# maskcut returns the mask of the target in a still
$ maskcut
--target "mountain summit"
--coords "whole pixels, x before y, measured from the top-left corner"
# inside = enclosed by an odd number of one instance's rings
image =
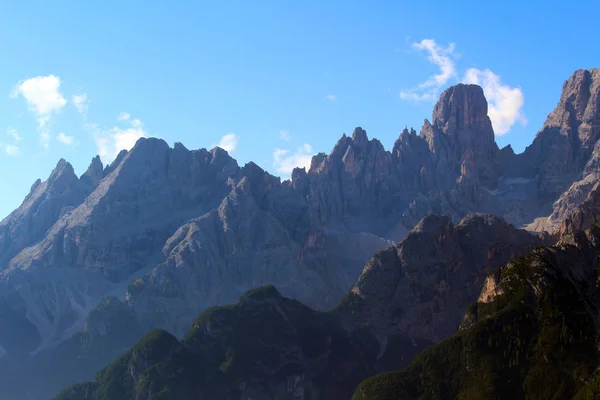
[[[9,316],[14,328],[0,328],[0,353],[18,369],[28,353],[40,358],[90,326],[97,326],[95,308],[107,302],[105,296],[116,296],[123,305],[108,309],[132,312],[130,319],[142,332],[161,327],[178,336],[183,335],[199,312],[211,306],[232,303],[248,289],[273,283],[283,294],[320,310],[332,308],[358,280],[366,262],[376,250],[400,242],[417,223],[432,213],[447,216],[449,228],[474,211],[495,214],[516,225],[555,232],[565,218],[588,198],[598,171],[599,70],[577,71],[564,85],[561,101],[533,142],[522,155],[496,145],[483,90],[475,85],[458,84],[444,91],[419,133],[405,128],[390,152],[358,126],[350,137],[343,134],[330,153],[313,156],[309,170],[295,169],[291,181],[281,181],[252,162],[242,167],[222,148],[189,150],[179,143],[172,148],[161,139],[141,138],[130,151],[122,151],[113,163],[104,167],[97,157],[79,179],[69,164],[61,160],[46,182],[37,181],[21,207],[0,223],[0,314]],[[121,351],[126,339],[112,337],[95,362],[101,365]],[[55,381],[37,386],[55,388],[65,382]],[[16,346],[15,337],[28,338]],[[428,338],[440,337],[434,330]]]

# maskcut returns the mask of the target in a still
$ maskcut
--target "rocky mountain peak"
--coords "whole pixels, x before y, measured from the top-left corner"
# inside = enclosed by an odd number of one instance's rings
[[[87,171],[90,172],[97,173],[103,171],[104,167],[102,162],[99,156],[97,156],[92,159],[90,166],[89,166]]]
[[[366,131],[360,127],[358,127],[353,130],[352,140],[354,144],[360,147],[363,147],[367,145],[369,141],[367,135]]]
[[[62,179],[67,179],[72,180],[73,176],[77,181],[77,177],[71,164],[65,160],[61,158],[52,172],[48,180],[48,185],[50,186],[55,182]]]
[[[483,134],[487,134],[492,133],[491,138],[493,141],[493,132],[491,132],[491,122],[488,116],[488,104],[481,87],[477,85],[465,84],[459,84],[449,88],[443,92],[434,108],[432,118],[432,124],[440,128],[449,135],[462,130],[479,131]]]
[[[561,96],[558,106],[549,114],[543,128],[560,127],[562,135],[568,135],[572,129],[577,129],[581,123],[591,123],[600,114],[600,69],[593,69],[589,70],[577,70],[573,74],[563,85]],[[592,139],[580,134],[580,138],[582,142],[586,142]],[[544,131],[538,132],[538,136]]]
[[[174,150],[185,151],[190,151],[180,142],[175,142],[174,145]]]
[[[526,150],[522,158],[525,164],[523,169],[530,176],[536,176],[540,195],[551,198],[559,195],[572,185],[581,185],[581,182],[573,182],[574,178],[585,179],[591,174],[597,176],[600,172],[600,144],[597,143],[600,138],[600,69],[576,70],[563,85],[561,97],[557,106],[548,116],[542,129],[538,132],[534,141]],[[560,201],[559,208],[563,208],[564,204],[579,204],[591,189],[591,185],[586,185],[586,190],[574,187],[570,188]],[[557,213],[556,206],[553,213]]]
[[[430,214],[425,217],[420,221],[416,224],[410,232],[412,234],[429,234],[439,232],[443,227],[447,227],[451,222],[448,216],[434,214]]]
[[[312,157],[311,161],[311,165],[309,169],[309,171],[316,171],[323,162],[323,161],[327,159],[328,155],[325,153],[321,152]]]
[[[92,159],[91,163],[85,173],[82,175],[80,179],[91,187],[95,187],[104,176],[104,167],[102,162],[99,156],[97,156]]]
[[[301,193],[305,193],[306,189],[308,185],[307,173],[305,168],[297,168],[299,167],[293,169],[291,176],[291,180],[293,188]]]
[[[476,175],[486,187],[494,187],[499,173],[496,163],[498,148],[494,139],[494,133],[490,119],[487,114],[488,106],[482,87],[476,85],[459,84],[449,88],[443,92],[434,108],[431,123],[426,119],[419,137],[425,140],[434,159],[436,180],[443,185],[447,182],[453,182],[452,177],[460,175],[462,163],[467,155]]]
[[[405,141],[410,140],[411,137],[413,137],[417,136],[416,131],[412,128],[409,130],[406,126],[401,133],[398,139],[400,141]]]
[[[104,171],[104,175],[106,176],[108,175],[117,168],[129,152],[128,151],[123,149],[118,154],[116,158],[109,164],[107,164]]]

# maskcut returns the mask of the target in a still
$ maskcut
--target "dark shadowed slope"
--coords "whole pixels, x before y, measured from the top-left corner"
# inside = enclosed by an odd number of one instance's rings
[[[236,399],[240,398],[271,399],[321,398],[326,399],[350,398],[353,388],[365,374],[369,374],[373,351],[366,337],[348,334],[330,314],[313,311],[300,303],[281,296],[273,286],[267,286],[245,293],[235,305],[208,309],[200,315],[181,343],[166,331],[156,330],[146,335],[136,346],[98,373],[94,382],[75,385],[64,390],[55,400],[193,399]]]
[[[337,308],[327,313],[313,311],[301,303],[282,297],[272,285],[251,291],[242,296],[236,305],[211,308],[201,314],[180,344],[173,338],[170,342],[183,359],[170,355],[144,362],[142,368],[138,368],[135,354],[145,351],[150,339],[171,335],[154,332],[115,362],[98,374],[94,382],[68,387],[57,399],[86,400],[86,390],[94,400],[109,398],[107,393],[121,393],[123,399],[146,399],[163,392],[164,399],[190,398],[233,399],[250,397],[256,399],[339,399],[350,398],[357,384],[366,377],[382,370],[405,366],[417,351],[457,330],[465,308],[476,299],[487,272],[515,255],[526,253],[542,241],[526,232],[518,230],[497,217],[477,214],[468,216],[456,226],[446,217],[431,215],[422,220],[398,246],[378,251],[368,263],[355,288]],[[168,380],[153,371],[170,371]],[[477,245],[473,251],[466,244],[469,240]],[[378,296],[373,295],[377,287],[380,291]],[[465,287],[459,296],[461,284]]]
[[[363,381],[352,398],[357,400],[416,399],[571,399],[577,394],[577,399],[595,399],[599,394],[597,382],[592,381],[598,362],[598,307],[600,298],[598,261],[600,253],[600,227],[596,225],[587,231],[564,236],[556,246],[536,250],[526,257],[517,258],[489,275],[478,300],[467,309],[460,331],[437,345],[419,354],[406,370],[378,375]]]

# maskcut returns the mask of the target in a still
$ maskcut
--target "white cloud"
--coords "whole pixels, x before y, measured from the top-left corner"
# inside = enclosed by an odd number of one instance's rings
[[[283,130],[279,132],[280,139],[285,141],[289,141],[291,140],[291,136],[290,132],[286,130]]]
[[[50,119],[52,114],[60,110],[68,102],[60,92],[60,78],[52,74],[47,76],[40,76],[28,79],[17,84],[11,93],[11,97],[16,97],[20,95],[26,100],[29,105],[31,111],[36,114],[39,126],[43,128]]]
[[[331,101],[335,101],[337,100],[337,96],[332,94],[328,95],[327,94],[326,99],[327,99]]]
[[[528,123],[522,111],[524,100],[523,91],[518,87],[512,87],[502,83],[500,77],[488,69],[482,70],[471,68],[465,72],[461,82],[480,85],[483,89],[488,103],[488,113],[496,135],[505,135],[517,121],[524,125]],[[451,43],[446,47],[439,46],[434,39],[425,39],[420,42],[411,44],[414,49],[427,51],[429,62],[439,67],[439,73],[432,76],[412,89],[400,92],[400,97],[405,100],[416,101],[436,101],[442,88],[451,80],[458,77],[458,72],[454,60],[459,56],[455,51],[455,43]]]
[[[20,150],[18,146],[14,145],[6,145],[5,148],[5,152],[10,156],[18,156],[20,152]]]
[[[88,124],[87,128],[93,132],[94,140],[98,150],[98,153],[104,163],[111,163],[122,150],[131,150],[139,139],[147,135],[140,120],[137,119],[132,121],[129,127],[115,126],[109,129],[102,129],[96,124]],[[127,114],[127,118],[121,119],[123,113],[119,116],[119,120],[129,120],[131,115]],[[137,121],[134,125],[133,121]]]
[[[69,136],[62,132],[55,138],[61,143],[66,145],[70,145],[74,143],[74,140],[72,136]]]
[[[522,110],[524,100],[523,91],[517,87],[511,87],[502,83],[499,76],[495,74],[489,69],[481,70],[474,68],[470,68],[466,72],[462,80],[465,83],[476,84],[482,87],[488,103],[488,114],[492,122],[495,134],[500,135],[505,135],[518,120],[524,126],[527,122]]]
[[[83,93],[79,95],[73,95],[72,98],[73,103],[80,114],[86,115],[88,110],[87,93]]]
[[[131,115],[129,113],[125,112],[121,112],[117,118],[120,121],[126,121],[130,119]]]
[[[14,98],[20,95],[27,101],[30,111],[36,115],[40,133],[41,144],[47,149],[50,138],[47,125],[54,114],[64,107],[67,101],[60,92],[60,78],[52,74],[47,76],[39,76],[19,82],[13,89],[9,96]]]
[[[451,43],[446,47],[438,45],[434,39],[425,39],[420,42],[413,43],[412,47],[418,50],[428,52],[428,57],[429,62],[439,67],[439,73],[429,77],[425,82],[418,84],[416,88],[400,92],[400,98],[405,100],[416,101],[435,101],[437,98],[442,87],[451,79],[457,77],[457,73],[454,59],[458,56],[455,52],[455,44]]]
[[[22,138],[16,129],[15,129],[11,127],[7,128],[7,134],[13,137],[14,140],[17,141],[17,142],[22,140]]]
[[[41,133],[40,131],[40,142],[43,146],[44,148],[48,148],[49,146],[50,136],[49,132],[45,129],[42,129]]]
[[[229,153],[233,153],[236,149],[238,145],[238,136],[233,133],[230,133],[223,136],[217,146],[223,149]]]
[[[293,153],[285,149],[276,148],[273,153],[273,157],[274,161],[273,164],[276,170],[281,173],[289,176],[296,167],[309,169],[314,152],[312,148],[309,144],[305,144]]]
[[[145,137],[144,132],[140,129],[132,128],[122,129],[118,127],[114,127],[107,132],[95,136],[95,142],[98,148],[98,152],[103,162],[108,163],[113,161],[121,150],[130,150],[140,138]]]

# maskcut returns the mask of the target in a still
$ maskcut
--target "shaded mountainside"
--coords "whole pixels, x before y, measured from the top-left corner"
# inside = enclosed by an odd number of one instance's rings
[[[460,330],[449,338],[419,354],[408,368],[402,371],[384,373],[365,380],[358,388],[353,398],[357,400],[378,399],[552,399],[593,399],[600,395],[599,386],[594,376],[599,361],[597,324],[600,295],[599,286],[600,226],[596,225],[584,232],[580,231],[564,236],[555,246],[537,249],[527,256],[514,259],[505,266],[489,274],[478,300],[467,309]]]
[[[558,199],[553,205],[553,212],[549,217],[538,220],[533,226],[539,230],[544,229],[550,232],[557,230],[570,211],[587,197],[600,175],[600,121],[600,69],[577,70],[564,84],[559,104],[548,117],[543,128],[537,135],[532,145],[527,148],[524,154],[525,162],[519,167],[529,169],[537,176],[538,187],[541,196],[555,200],[558,195]]]
[[[94,382],[77,384],[62,391],[54,400],[118,400],[141,399],[252,399],[350,398],[353,388],[369,372],[372,359],[374,340],[368,341],[368,335],[348,334],[331,314],[314,311],[296,301],[281,296],[273,286],[267,286],[244,293],[237,304],[208,309],[199,316],[181,342],[165,331],[157,330],[150,332],[134,347],[98,373]]]
[[[189,150],[177,142],[173,148],[160,139],[140,139],[131,151],[123,151],[105,168],[97,157],[79,179],[71,166],[62,159],[46,182],[36,182],[21,207],[0,223],[0,314],[10,323],[0,325],[0,358],[14,366],[0,376],[0,391],[19,382],[12,371],[25,371],[39,359],[66,347],[74,349],[69,358],[82,351],[89,355],[89,372],[133,342],[130,336],[106,340],[116,348],[105,347],[102,330],[91,337],[88,347],[72,344],[78,333],[88,334],[85,327],[91,312],[108,296],[115,296],[129,312],[136,328],[143,332],[160,327],[181,338],[201,311],[208,307],[232,303],[248,289],[272,283],[285,295],[320,310],[331,309],[349,290],[374,252],[401,240],[413,226],[430,213],[448,215],[448,236],[459,249],[425,260],[428,271],[421,283],[410,272],[400,281],[390,275],[391,287],[415,290],[384,299],[392,304],[412,304],[404,310],[421,309],[423,315],[407,312],[399,318],[390,307],[370,319],[360,312],[362,320],[349,322],[340,314],[345,327],[368,325],[386,353],[390,348],[386,338],[400,328],[401,347],[416,340],[417,348],[448,335],[463,301],[469,301],[481,279],[478,272],[460,265],[477,260],[476,271],[489,269],[521,250],[509,239],[507,248],[495,247],[484,236],[482,244],[491,254],[469,254],[459,222],[470,212],[497,214],[518,227],[536,220],[538,227],[554,226],[537,217],[550,216],[559,223],[588,197],[595,171],[598,133],[598,70],[579,70],[565,83],[560,101],[533,143],[522,155],[496,145],[485,96],[480,86],[459,84],[444,91],[419,133],[405,128],[390,152],[359,127],[339,139],[330,154],[315,154],[308,170],[295,168],[290,181],[281,181],[251,162],[242,167],[221,148]],[[402,260],[404,272],[420,266],[419,248],[414,255],[405,247],[387,252]],[[28,387],[53,387],[67,383],[47,372],[31,377],[38,381]],[[353,289],[365,294],[365,305],[372,306],[364,278]],[[103,350],[95,357],[92,350],[97,340]],[[455,277],[445,277],[446,271],[459,271]],[[462,293],[462,284],[472,285]]]
[[[455,226],[446,216],[431,215],[420,221],[405,239],[395,247],[379,250],[367,264],[362,274],[347,296],[335,310],[348,329],[368,328],[381,342],[380,369],[385,370],[407,365],[416,351],[422,349],[424,343],[435,343],[455,332],[467,306],[476,300],[487,275],[492,270],[501,266],[514,257],[526,254],[544,241],[507,223],[499,217],[483,214],[469,214]]]
[[[455,226],[447,217],[432,215],[423,219],[400,244],[377,252],[367,264],[357,284],[335,309],[327,313],[314,311],[296,301],[282,297],[273,286],[269,286],[247,292],[236,305],[211,308],[202,313],[180,343],[171,339],[186,359],[168,358],[146,362],[139,371],[130,361],[148,344],[147,338],[96,376],[96,382],[75,385],[62,392],[58,399],[105,399],[108,393],[121,393],[124,399],[146,399],[161,393],[164,399],[186,398],[323,399],[350,398],[357,384],[363,379],[377,372],[406,366],[417,352],[458,330],[465,308],[476,299],[488,271],[507,262],[512,256],[524,254],[543,242],[529,233],[519,230],[495,216],[471,213]],[[171,371],[167,381],[151,372],[158,364],[161,371]],[[122,386],[111,386],[116,381]]]

